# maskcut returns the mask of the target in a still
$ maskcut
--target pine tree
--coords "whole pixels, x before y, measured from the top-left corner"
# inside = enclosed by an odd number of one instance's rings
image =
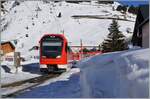
[[[118,23],[114,18],[112,22],[112,24],[111,22],[109,29],[108,27],[109,33],[107,37],[108,38],[104,40],[102,44],[102,51],[104,52],[108,52],[119,51],[127,49],[127,45],[124,38],[126,37],[119,31],[119,27]]]
[[[122,9],[122,6],[120,5],[119,5],[116,10],[119,11],[123,10]]]

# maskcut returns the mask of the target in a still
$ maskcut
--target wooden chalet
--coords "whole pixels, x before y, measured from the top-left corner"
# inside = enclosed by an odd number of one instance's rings
[[[150,36],[149,31],[149,5],[140,5],[139,8],[137,16],[135,25],[133,34],[132,38],[132,42],[134,46],[140,46],[144,48],[149,48],[149,39],[150,41],[149,36]]]
[[[1,49],[3,53],[3,54],[10,53],[10,52],[14,52],[15,50],[15,46],[9,41],[5,41],[7,42],[1,42],[0,50]]]

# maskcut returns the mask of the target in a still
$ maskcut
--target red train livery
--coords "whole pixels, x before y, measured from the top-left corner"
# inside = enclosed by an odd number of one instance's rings
[[[51,71],[49,72],[58,70],[58,68],[66,68],[68,61],[67,56],[68,58],[67,54],[67,50],[68,46],[67,46],[68,44],[66,43],[68,43],[66,38],[65,38],[63,34],[47,34],[43,36],[40,41],[40,71],[42,72]]]
[[[84,53],[86,52],[80,52],[80,51],[77,53],[72,52],[70,48],[68,46],[68,42],[64,35],[62,34],[46,34],[41,38],[40,43],[40,71],[43,72],[54,72],[60,69],[61,68],[68,69],[68,67],[72,67],[77,61],[83,58],[91,56],[98,54],[102,54],[101,51],[88,52]],[[81,45],[80,50],[82,50],[82,46]]]

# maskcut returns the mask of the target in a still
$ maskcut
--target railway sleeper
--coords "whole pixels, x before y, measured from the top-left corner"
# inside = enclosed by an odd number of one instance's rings
[[[47,75],[38,77],[30,79],[31,80],[27,80],[22,82],[15,82],[18,84],[12,83],[14,84],[10,84],[6,86],[3,86],[3,88],[8,88],[9,90],[9,86],[11,89],[19,89],[14,91],[13,90],[7,93],[2,93],[2,98],[14,97],[18,94],[26,90],[34,87],[38,85],[51,78],[57,77],[61,74],[49,74]],[[26,85],[27,84],[27,86],[23,86]],[[28,84],[31,83],[33,84]],[[24,87],[21,87],[22,86]]]

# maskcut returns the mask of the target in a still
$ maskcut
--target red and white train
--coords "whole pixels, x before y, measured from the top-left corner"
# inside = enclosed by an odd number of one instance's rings
[[[43,72],[47,72],[47,71],[51,72],[56,71],[60,68],[67,68],[68,64],[68,44],[67,40],[64,36],[63,34],[47,34],[43,36],[40,41],[40,71]]]
[[[43,72],[53,72],[59,70],[61,68],[62,68],[66,69],[70,67],[76,63],[76,61],[80,60],[80,59],[85,57],[94,55],[98,53],[102,53],[100,52],[94,52],[82,53],[84,52],[73,53],[69,47],[68,46],[68,42],[64,35],[62,34],[46,34],[41,38],[40,43],[40,71]],[[82,45],[80,49],[80,50],[82,49]]]

